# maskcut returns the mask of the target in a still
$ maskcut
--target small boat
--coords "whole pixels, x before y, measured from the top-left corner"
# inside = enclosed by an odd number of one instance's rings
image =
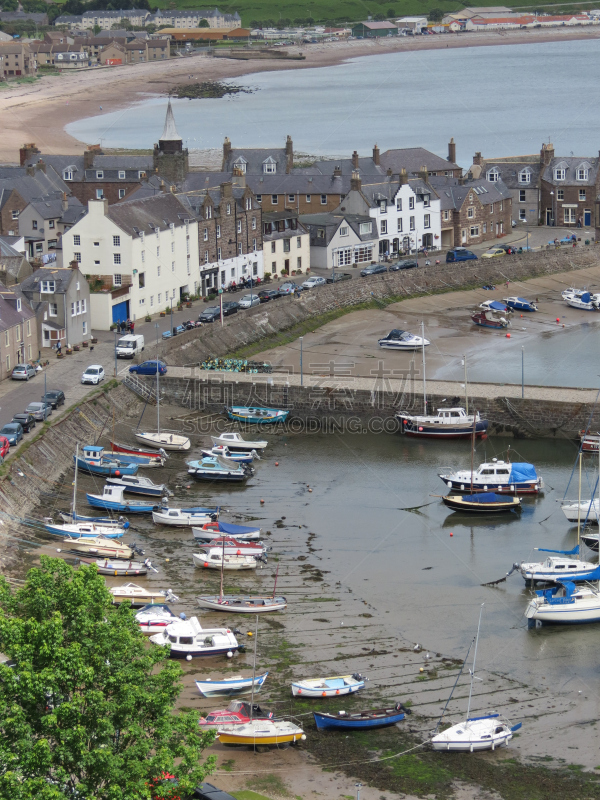
[[[242,450],[243,451],[250,451],[254,450],[259,451],[265,449],[269,443],[265,440],[253,441],[246,441],[238,432],[222,432],[219,437],[210,436],[214,446],[226,445],[230,451]]]
[[[186,451],[190,449],[191,445],[189,438],[181,435],[164,431],[160,432],[136,431],[134,435],[141,444],[161,450],[170,451]]]
[[[132,446],[124,445],[114,441],[109,441],[114,453],[127,454],[129,460],[133,463],[138,463],[139,466],[144,468],[153,467],[162,467],[169,456],[164,450],[154,451],[145,450],[141,448],[137,448]]]
[[[581,446],[582,451],[587,452],[593,452],[598,453],[600,449],[600,431],[593,434],[582,431],[580,432]]]
[[[198,480],[224,481],[231,482],[242,482],[248,480],[254,473],[254,469],[248,464],[244,464],[233,462],[228,462],[217,456],[205,456],[199,461],[194,461],[186,462],[188,467],[188,473]]]
[[[600,534],[596,533],[591,533],[584,530],[581,534],[581,539],[584,544],[590,549],[597,552],[599,550],[599,546]]]
[[[598,565],[575,558],[569,556],[579,555],[579,544],[572,549],[565,551],[534,548],[540,552],[548,552],[558,554],[547,558],[542,562],[518,562],[514,564],[512,570],[518,571],[523,577],[528,585],[532,585],[538,582],[553,582],[564,579],[576,581],[581,578],[586,578]]]
[[[254,677],[244,678],[241,676],[234,676],[231,678],[220,680],[215,680],[207,679],[200,681],[195,681],[197,687],[201,695],[205,697],[230,696],[251,693],[254,686],[254,693],[259,692],[268,675],[268,672]]]
[[[189,655],[193,657],[220,655],[233,655],[239,646],[235,636],[231,630],[222,628],[203,629],[196,616],[189,619],[179,619],[172,622],[161,632],[150,637],[150,641],[160,646],[170,646],[170,658],[185,658]]]
[[[173,496],[165,484],[156,484],[148,478],[143,476],[131,476],[125,475],[117,477],[107,477],[106,482],[111,485],[122,486],[126,492],[156,497]]]
[[[135,475],[138,470],[138,465],[124,460],[113,459],[105,457],[103,448],[94,446],[86,446],[82,448],[83,450],[83,456],[74,455],[74,462],[78,469],[91,474],[103,476],[116,475]]]
[[[348,713],[342,710],[335,714],[331,713],[313,712],[315,723],[318,730],[359,730],[379,728],[393,725],[403,720],[407,714],[412,714],[411,710],[405,707],[400,703],[396,703],[395,707]]]
[[[528,463],[513,463],[495,459],[490,462],[483,462],[475,471],[467,470],[441,473],[439,476],[449,488],[455,491],[466,491],[472,494],[479,491],[503,494],[536,494],[542,491],[544,485],[542,477],[537,476],[535,467]]]
[[[261,556],[267,552],[267,547],[261,542],[240,541],[232,537],[224,536],[220,536],[201,548],[201,552],[206,552],[210,549],[217,549],[226,555],[238,555]]]
[[[569,296],[573,295],[580,296],[587,292],[587,289],[577,290],[573,287],[569,287],[561,292],[562,300],[566,300]]]
[[[397,329],[393,329],[387,336],[378,340],[378,343],[381,348],[399,350],[412,350],[419,349],[430,344],[430,341],[407,331]]]
[[[458,439],[467,439],[473,437],[473,429],[475,423],[475,437],[485,436],[488,426],[488,420],[481,420],[479,412],[474,415],[468,415],[463,407],[437,409],[437,415],[412,415],[399,411],[395,415],[401,424],[401,433],[410,436],[429,438]]]
[[[263,745],[278,745],[295,742],[306,738],[303,730],[291,722],[283,720],[260,719],[238,726],[235,730],[227,731],[218,729],[217,735],[221,744],[244,744],[252,746]]]
[[[172,612],[168,605],[164,604],[150,604],[144,606],[136,613],[135,618],[139,625],[141,632],[146,635],[151,635],[162,632],[168,625],[180,618]]]
[[[128,583],[121,586],[109,588],[109,592],[113,595],[113,603],[119,603],[129,601],[133,607],[145,606],[152,603],[175,602],[178,598],[169,591],[147,589],[133,583]]]
[[[103,537],[107,539],[113,539],[122,538],[124,530],[114,527],[99,525],[92,523],[54,523],[51,518],[46,518],[44,524],[45,530],[53,535],[75,539],[84,538],[94,538]]]
[[[285,597],[281,596],[268,596],[268,597],[237,595],[214,595],[198,597],[197,601],[200,607],[208,610],[248,614],[253,614],[266,613],[284,610],[287,606],[287,601]]]
[[[493,300],[487,300],[480,304],[479,308],[486,310],[499,311],[505,314],[507,313],[511,313],[512,309],[509,308],[506,304],[499,301]]]
[[[511,297],[503,299],[508,307],[516,311],[534,312],[538,310],[536,304],[521,297]]]
[[[112,540],[105,537],[99,537],[95,538],[75,539],[65,539],[62,543],[64,548],[76,553],[107,558],[118,558],[127,559],[133,556],[133,549],[123,543]]]
[[[568,294],[563,292],[563,298],[570,307],[576,308],[581,310],[594,311],[600,310],[600,294],[590,294],[590,292],[576,292]]]
[[[198,554],[194,553],[192,555],[193,562],[195,567],[212,569],[237,570],[247,570],[256,569],[258,565],[256,557],[247,555],[227,555],[223,556],[221,548],[212,548],[207,551]]]
[[[149,503],[136,500],[128,500],[124,498],[124,488],[120,486],[105,485],[103,489],[103,495],[98,495],[86,493],[86,497],[88,504],[92,506],[114,511],[128,513],[152,513],[152,511],[161,507],[155,503]]]
[[[442,498],[443,503],[454,511],[460,511],[472,513],[494,513],[516,511],[521,511],[521,500],[517,497],[508,497],[499,495],[492,492],[484,492],[471,495],[449,495]]]
[[[504,329],[508,327],[510,323],[508,319],[499,312],[491,310],[484,310],[480,311],[475,311],[471,316],[473,323],[482,327],[496,329]]]
[[[312,679],[308,679],[292,683],[292,695],[312,698],[321,697],[332,697],[354,693],[365,688],[366,680],[359,672],[351,675]]]
[[[200,527],[193,527],[192,531],[195,539],[203,541],[210,541],[221,538],[224,535],[233,537],[240,541],[255,540],[260,537],[261,529],[249,526],[242,526],[225,523],[221,521],[207,522]]]
[[[225,445],[215,445],[211,450],[205,449],[201,450],[202,455],[208,457],[219,456],[230,461],[241,463],[252,463],[255,458],[260,459],[260,457],[256,451],[244,451],[240,450],[236,451],[232,451]]]
[[[258,705],[234,699],[229,704],[227,709],[221,709],[210,712],[206,717],[200,717],[199,724],[203,730],[207,730],[219,728],[224,731],[228,731],[233,729],[242,724],[248,723],[255,719],[272,719],[274,715],[271,711],[264,710]]]
[[[124,531],[130,527],[130,523],[125,517],[121,516],[116,519],[108,517],[101,517],[81,515],[73,512],[61,512],[59,514],[63,521],[69,524],[76,522],[94,523],[101,526],[115,528]]]
[[[557,580],[557,586],[542,590],[536,590],[526,609],[525,614],[530,628],[547,623],[560,624],[578,624],[600,622],[600,591],[598,581],[600,574],[598,566],[593,572],[589,573],[590,579],[596,581],[595,585],[578,585],[569,580]]]
[[[148,570],[146,564],[142,562],[128,561],[124,559],[97,559],[95,560],[79,559],[84,563],[96,565],[99,574],[123,577],[146,575]]]
[[[190,508],[171,508],[166,506],[161,508],[156,508],[152,513],[153,521],[158,524],[173,526],[191,526],[197,524],[203,525],[212,523],[219,517],[219,508],[192,507]]]
[[[587,500],[579,502],[562,504],[561,509],[569,522],[576,523],[579,521],[586,524],[598,524],[600,517],[600,500],[596,498],[592,500]]]
[[[284,422],[290,414],[290,410],[285,410],[270,408],[235,406],[225,407],[225,414],[232,420],[252,424],[268,424]]]

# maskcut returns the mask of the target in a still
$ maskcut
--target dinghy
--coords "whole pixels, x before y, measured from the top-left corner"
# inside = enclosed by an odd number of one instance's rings
[[[111,485],[122,486],[126,492],[135,494],[159,497],[172,496],[172,494],[165,484],[156,484],[147,477],[139,476],[122,476],[118,477],[107,477],[106,482]]]
[[[157,432],[143,431],[136,430],[134,434],[137,441],[146,447],[155,448],[162,451],[186,451],[190,449],[191,445],[189,437],[166,431],[161,431],[160,424],[160,402],[159,379],[159,371],[157,368],[156,372],[157,428]]]
[[[230,571],[235,570],[252,570],[257,568],[257,557],[249,555],[222,555],[222,548],[210,549],[198,554],[192,554],[193,563],[195,567],[221,570],[222,569]]]
[[[154,509],[159,509],[161,505],[135,500],[126,500],[124,497],[124,488],[121,486],[113,486],[108,484],[104,486],[102,495],[98,495],[86,493],[86,498],[89,505],[95,507],[126,513],[152,513]]]
[[[255,457],[260,460],[260,457],[255,450],[249,451],[238,450],[236,451],[231,451],[226,445],[216,445],[211,449],[202,449],[201,451],[202,455],[208,457],[219,456],[228,461],[240,463],[252,463]]]
[[[484,513],[489,514],[493,513],[517,511],[521,511],[521,500],[517,497],[507,497],[488,492],[471,495],[450,495],[442,497],[443,503],[454,511],[459,511],[471,513]]]
[[[74,455],[74,462],[77,468],[94,475],[106,476],[115,475],[135,475],[138,470],[138,464],[128,462],[124,459],[117,459],[107,458],[104,454],[104,448],[95,446],[85,446],[83,449],[83,456]]]
[[[198,597],[197,601],[200,607],[209,610],[248,614],[259,614],[284,610],[287,606],[287,601],[285,597],[281,596],[270,596],[266,597],[238,595],[215,595]]]
[[[551,588],[535,591],[535,595],[530,601],[525,612],[529,627],[534,627],[549,623],[556,624],[579,624],[600,622],[600,566],[593,571],[587,574],[587,580],[595,582],[582,585],[566,579],[556,581],[558,585]],[[584,580],[581,575],[578,580]]]
[[[133,607],[144,606],[151,603],[173,602],[178,599],[169,589],[168,591],[147,589],[133,583],[128,583],[121,586],[109,588],[109,592],[113,595],[113,603],[119,603],[129,601]]]
[[[148,569],[145,563],[141,562],[129,561],[122,559],[101,559],[91,560],[80,558],[81,563],[95,564],[99,574],[123,577],[138,576],[142,576],[147,574]]]
[[[581,448],[583,452],[593,452],[598,453],[600,450],[600,433],[586,433],[586,431],[580,431]]]
[[[221,744],[243,744],[252,746],[269,745],[280,745],[286,743],[292,743],[306,738],[303,730],[291,722],[282,720],[259,719],[239,726],[233,730],[227,731],[219,729],[217,735]]]
[[[198,480],[220,481],[233,482],[242,482],[248,480],[254,473],[254,468],[246,463],[229,462],[222,458],[217,456],[205,456],[201,460],[186,462],[188,467],[188,473]]]
[[[473,323],[481,327],[496,329],[506,329],[510,324],[508,319],[500,313],[492,310],[482,310],[480,311],[476,311],[470,316]]]
[[[172,622],[161,632],[150,637],[150,641],[160,646],[170,646],[170,658],[185,658],[189,655],[193,657],[224,655],[232,656],[239,646],[236,637],[230,629],[220,628],[203,629],[196,616],[189,619],[179,619]]]
[[[45,518],[44,527],[47,532],[55,536],[66,537],[77,539],[81,538],[94,539],[101,537],[108,539],[117,539],[122,537],[124,532],[122,529],[112,526],[106,526],[93,523],[84,523],[80,522],[72,523],[54,523],[51,518]]]
[[[407,331],[397,329],[393,329],[387,336],[378,340],[379,347],[386,349],[401,350],[414,350],[430,345],[430,341]]]
[[[393,725],[405,719],[405,715],[412,713],[410,709],[405,708],[400,702],[393,707],[359,712],[348,713],[342,710],[336,714],[330,713],[313,712],[315,723],[318,730],[359,730],[380,728]]]
[[[482,463],[475,471],[469,470],[459,470],[452,472],[439,473],[439,477],[451,489],[455,491],[466,491],[472,494],[476,492],[494,492],[498,494],[536,494],[542,491],[544,486],[543,479],[537,475],[535,467],[531,464],[505,461],[494,458],[489,462]]]
[[[225,412],[229,419],[240,422],[252,424],[270,424],[284,422],[291,411],[271,408],[235,406],[225,407]]]
[[[197,687],[201,695],[206,697],[230,696],[250,693],[254,690],[255,693],[260,690],[269,673],[265,673],[254,677],[244,678],[241,676],[234,676],[231,678],[220,680],[215,680],[207,679],[200,681],[195,681]]]
[[[246,542],[238,540],[232,537],[222,536],[212,540],[207,544],[200,548],[202,552],[208,552],[211,548],[216,548],[225,555],[261,556],[267,552],[267,547],[261,542]]]
[[[508,307],[516,311],[533,312],[537,311],[538,309],[536,304],[521,297],[510,297],[504,299],[504,301]]]
[[[59,512],[59,516],[63,519],[63,521],[69,524],[76,522],[93,523],[105,527],[109,527],[115,529],[119,529],[122,533],[129,528],[130,524],[128,520],[124,517],[120,515],[116,520],[109,517],[101,517],[81,515],[73,512]]]
[[[150,604],[144,606],[136,613],[135,618],[139,625],[141,632],[146,635],[151,635],[162,632],[172,622],[180,618],[170,610],[169,605],[163,604]]]
[[[238,432],[222,432],[219,437],[210,436],[214,446],[219,446],[223,445],[227,446],[229,450],[234,451],[240,450],[245,451],[259,451],[265,449],[269,443],[265,440],[253,441],[246,441]]]
[[[173,526],[190,526],[198,524],[209,524],[218,518],[219,514],[219,508],[192,507],[190,508],[174,508],[164,507],[162,508],[155,508],[152,513],[153,521],[158,524]]]
[[[169,456],[164,450],[154,451],[145,450],[141,448],[136,448],[132,446],[124,445],[114,441],[109,441],[114,453],[126,454],[131,463],[138,463],[139,466],[145,468],[163,466]]]
[[[63,550],[68,550],[77,553],[105,558],[118,558],[127,559],[131,558],[134,552],[133,548],[120,542],[103,537],[96,538],[64,539],[62,543],[63,545]]]
[[[234,525],[220,521],[215,521],[206,523],[200,527],[193,527],[192,531],[195,539],[203,541],[209,541],[219,539],[224,535],[233,537],[239,540],[255,540],[260,537],[261,529],[256,527]]]
[[[352,675],[338,676],[324,678],[308,679],[292,683],[292,695],[311,698],[322,697],[332,697],[354,693],[365,688],[366,680],[359,672]]]
[[[248,723],[255,719],[272,719],[274,715],[271,711],[263,710],[259,705],[252,703],[248,703],[241,700],[232,700],[226,709],[222,709],[211,711],[206,718],[200,716],[199,723],[203,730],[220,729],[224,731],[228,731],[234,729],[240,725]]]

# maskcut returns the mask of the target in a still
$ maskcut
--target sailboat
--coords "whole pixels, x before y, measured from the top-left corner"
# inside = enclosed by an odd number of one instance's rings
[[[159,371],[157,368],[156,373],[157,420],[157,432],[140,431],[136,429],[135,436],[136,440],[146,446],[167,451],[186,451],[190,449],[191,445],[189,438],[181,435],[160,430],[160,404],[159,381]]]
[[[197,597],[197,601],[200,607],[212,610],[246,614],[252,613],[256,614],[284,610],[287,606],[287,601],[285,597],[275,595],[279,566],[276,572],[272,596],[244,595],[223,595],[223,570],[224,564],[222,560],[220,590],[219,595]],[[224,547],[225,539],[223,538],[222,546]]]
[[[580,447],[579,460],[580,458],[579,483],[579,490],[578,501],[575,503],[565,503],[561,504],[561,509],[569,522],[577,522],[579,530],[582,517],[585,524],[598,524],[600,519],[600,460],[599,463],[599,473],[597,483],[599,487],[599,497],[594,498],[595,488],[590,500],[581,500],[581,462],[583,447],[583,443]],[[600,449],[598,452],[600,458]]]
[[[475,648],[469,695],[466,719],[439,733],[436,733],[442,721],[444,714],[452,696],[451,694],[431,738],[433,749],[438,751],[469,752],[488,750],[493,750],[502,745],[508,743],[516,730],[520,729],[521,723],[512,726],[497,713],[479,717],[469,717],[475,677],[475,669],[480,628],[484,604],[481,604],[479,620],[476,636],[474,640]],[[455,687],[467,661],[472,642],[454,687]]]

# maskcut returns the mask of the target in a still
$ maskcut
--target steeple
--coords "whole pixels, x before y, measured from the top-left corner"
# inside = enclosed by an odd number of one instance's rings
[[[168,152],[182,151],[182,139],[177,132],[170,98],[168,103],[163,132],[159,140],[159,147],[161,151]]]
[[[177,132],[171,102],[169,98],[163,132],[158,142],[154,147],[153,160],[154,171],[158,173],[161,177],[166,178],[173,183],[180,183],[185,180],[189,170],[188,150],[183,148],[183,139]]]

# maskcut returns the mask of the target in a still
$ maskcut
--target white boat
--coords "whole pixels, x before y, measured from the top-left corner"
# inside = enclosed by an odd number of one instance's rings
[[[105,479],[107,483],[123,487],[126,492],[157,497],[167,497],[173,494],[165,484],[156,484],[150,479],[144,476],[131,476],[124,475],[120,476],[110,476]]]
[[[475,437],[485,437],[489,422],[480,418],[479,412],[469,415],[463,407],[454,407],[452,408],[439,408],[436,415],[413,415],[399,411],[395,415],[401,425],[401,433],[410,436],[425,438],[458,439],[470,439],[473,435],[473,430],[475,426]]]
[[[217,446],[224,445],[233,451],[239,450],[246,451],[257,450],[257,451],[265,449],[269,443],[265,440],[253,441],[246,441],[238,432],[224,432],[217,437],[211,436],[212,443]]]
[[[378,340],[378,343],[381,348],[397,350],[415,350],[421,348],[430,344],[429,340],[406,331],[398,329],[393,329],[387,336]]]
[[[577,552],[580,548],[576,547],[562,555],[549,556],[542,562],[525,562],[517,563],[513,566],[523,577],[527,583],[532,584],[539,582],[553,582],[559,580],[576,580],[585,575],[589,575],[599,565],[576,558],[565,557]]]
[[[121,538],[126,530],[122,527],[110,526],[106,526],[101,524],[80,522],[68,523],[54,523],[52,518],[45,518],[44,523],[45,530],[55,536],[68,537],[75,539],[86,538],[88,539],[102,537],[110,539],[114,539]]]
[[[195,567],[212,569],[237,570],[251,570],[257,568],[257,560],[255,556],[245,555],[227,555],[223,556],[221,548],[212,548],[204,552],[197,554],[195,552],[192,556]]]
[[[225,730],[219,729],[217,733],[220,743],[225,744],[244,744],[252,746],[261,745],[279,745],[307,739],[303,730],[291,722],[286,720],[257,719],[242,725],[237,726],[235,730]]]
[[[591,311],[600,311],[600,294],[592,294],[589,292],[578,292],[567,294],[563,292],[563,298],[569,306],[577,309]]]
[[[207,697],[227,696],[245,694],[254,691],[254,693],[258,692],[266,679],[268,672],[254,677],[243,678],[240,674],[227,679],[217,680],[206,679],[201,681],[195,681],[197,688],[202,696]]]
[[[128,546],[117,541],[100,537],[95,538],[77,539],[66,539],[62,541],[63,549],[91,556],[128,559],[132,557],[134,550]]]
[[[109,592],[113,595],[113,603],[119,603],[129,601],[132,606],[144,606],[148,604],[157,603],[172,602],[178,599],[170,590],[159,590],[147,589],[133,583],[128,583],[121,586],[109,588]]]
[[[185,451],[189,450],[191,446],[190,439],[185,436],[167,431],[161,431],[160,424],[160,402],[159,379],[159,371],[157,368],[156,375],[157,420],[157,432],[141,431],[135,431],[135,437],[137,441],[146,446],[160,450],[171,451]]]
[[[484,462],[475,470],[461,470],[439,473],[439,476],[449,488],[457,491],[478,492],[493,492],[499,494],[538,494],[544,487],[543,479],[537,475],[535,467],[527,463],[513,463],[493,458],[491,462]]]
[[[162,632],[172,622],[178,619],[178,616],[173,613],[167,604],[149,604],[140,609],[135,615],[135,619],[139,624],[141,632],[146,635],[151,635]]]
[[[352,675],[336,676],[322,678],[308,679],[292,683],[292,695],[311,698],[322,697],[332,697],[354,693],[364,688],[366,684],[366,679],[359,672]]]
[[[211,550],[216,549],[225,555],[237,555],[261,557],[267,552],[267,547],[261,542],[242,541],[229,536],[222,536],[216,539],[212,539],[210,543],[206,543],[199,548],[202,553],[206,553]]]
[[[198,605],[202,608],[215,611],[219,611],[235,613],[252,614],[266,613],[283,610],[287,607],[287,601],[285,597],[281,596],[269,596],[231,595],[213,595],[211,596],[203,596],[197,598]]]
[[[600,591],[598,581],[598,569],[595,569],[595,584],[577,585],[571,581],[566,580],[559,582],[558,586],[543,590],[537,590],[534,597],[530,601],[525,612],[529,627],[536,627],[545,623],[562,624],[576,624],[600,622]]]
[[[232,656],[239,646],[236,637],[230,629],[220,628],[203,629],[196,616],[184,620],[180,619],[172,622],[161,632],[150,637],[150,641],[160,646],[170,646],[170,657],[175,658],[182,658],[202,656],[225,655]]]
[[[593,500],[586,500],[581,502],[569,503],[560,506],[568,522],[576,523],[578,522],[590,524],[598,524],[600,517],[600,502],[597,498]]]
[[[240,526],[216,521],[206,523],[200,527],[192,527],[194,538],[200,541],[211,541],[220,538],[225,535],[231,536],[240,541],[258,540],[262,529],[249,526]]]
[[[152,517],[154,522],[160,524],[174,526],[182,526],[203,525],[210,522],[214,522],[219,517],[219,509],[213,509],[200,507],[188,508],[170,508],[166,507],[157,509],[152,511]]]

